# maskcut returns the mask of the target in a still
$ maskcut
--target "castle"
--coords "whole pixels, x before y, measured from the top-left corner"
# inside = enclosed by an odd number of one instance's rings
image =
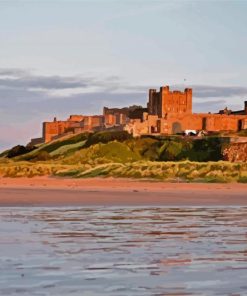
[[[217,114],[205,113],[192,113],[192,89],[186,88],[184,92],[178,91],[170,91],[169,86],[161,87],[159,93],[154,89],[149,90],[148,112],[143,114],[143,120],[137,119],[130,120],[126,128],[126,129],[135,136],[146,134],[174,134],[181,133],[187,130],[206,131],[210,132],[227,131],[238,131],[243,129],[247,129],[247,101],[245,101],[245,105],[243,110],[233,111],[227,109],[221,110]]]
[[[66,121],[58,121],[55,117],[52,122],[43,122],[43,138],[32,139],[31,143],[35,145],[42,142],[48,142],[58,138],[67,134],[72,134],[104,130],[126,130],[134,136],[138,136],[151,134],[156,135],[165,135],[182,133],[187,130],[206,131],[210,132],[223,131],[238,131],[243,129],[247,129],[247,101],[245,101],[244,110],[232,111],[226,108],[215,114],[207,113],[192,113],[192,88],[186,88],[184,92],[178,91],[170,91],[169,86],[164,86],[158,91],[154,89],[149,89],[149,98],[146,109],[141,106],[133,106],[122,108],[111,108],[103,107],[103,115],[94,115],[90,116],[80,115],[71,115]]]

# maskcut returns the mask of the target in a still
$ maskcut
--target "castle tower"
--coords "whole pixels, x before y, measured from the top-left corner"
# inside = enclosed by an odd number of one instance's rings
[[[154,89],[149,89],[149,100],[147,105],[148,109],[148,113],[151,115],[155,115],[157,107],[156,109],[156,106],[157,104],[156,99],[157,101],[156,96],[157,98],[156,94],[156,90]]]
[[[186,113],[187,114],[192,114],[192,89],[188,88],[185,89],[184,92],[178,91],[170,91],[169,86],[160,87],[160,91],[158,92],[154,89],[150,89],[149,92],[148,113],[151,115],[158,115],[159,118],[164,118],[167,114],[171,113],[182,114]]]
[[[160,102],[158,114],[159,118],[163,118],[167,115],[166,114],[172,111],[171,106],[173,105],[171,95],[171,93],[169,89],[169,86],[163,86],[165,87],[160,87]]]
[[[186,101],[186,113],[192,114],[192,90],[191,88],[187,88],[185,89]]]

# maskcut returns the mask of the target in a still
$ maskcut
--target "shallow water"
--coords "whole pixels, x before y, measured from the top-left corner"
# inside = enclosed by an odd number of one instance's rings
[[[103,207],[81,208],[77,207],[63,208],[0,208],[0,295],[83,295],[88,296],[105,295],[114,296],[125,295],[129,296],[164,295],[247,295],[247,207],[181,207],[177,208],[157,207]]]

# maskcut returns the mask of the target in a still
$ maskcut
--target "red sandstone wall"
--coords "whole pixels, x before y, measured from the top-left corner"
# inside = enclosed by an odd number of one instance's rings
[[[116,116],[112,114],[106,114],[105,117],[105,124],[108,125],[115,125],[116,123]]]
[[[70,127],[73,122],[65,121],[56,121],[52,122],[44,122],[43,125],[43,136],[44,142],[48,142],[52,140],[52,137],[63,133]]]
[[[218,131],[238,131],[240,126],[239,120],[241,123],[241,128],[245,127],[247,123],[247,116],[243,115],[231,115],[209,114],[187,114],[185,115],[181,114],[175,115],[177,114],[169,114],[167,118],[167,129],[169,134],[174,134],[174,128],[180,126],[180,131],[189,130],[197,130]],[[160,126],[164,128],[160,131],[163,133],[166,133],[163,125]]]
[[[94,128],[98,127],[102,127],[104,124],[104,116],[86,116],[83,121],[83,126],[85,131],[89,131],[93,129]]]
[[[68,121],[70,121],[79,122],[83,120],[85,116],[81,115],[70,115],[70,118],[69,116]]]

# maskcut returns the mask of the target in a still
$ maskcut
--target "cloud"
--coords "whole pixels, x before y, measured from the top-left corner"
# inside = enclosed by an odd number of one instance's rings
[[[201,102],[195,102],[193,105],[193,112],[199,113],[210,112],[214,112],[218,111],[226,106],[227,102],[226,100],[220,99],[218,100],[208,100]]]
[[[40,76],[34,75],[30,72],[16,69],[10,70],[12,69],[2,69],[0,72],[0,88],[23,89],[29,89],[36,90],[34,89],[43,90],[65,89],[72,88],[85,88],[89,86],[93,79],[87,78],[70,77],[52,76]]]
[[[80,93],[105,92],[114,92],[118,90],[120,91],[123,86],[121,79],[117,76],[112,76],[114,75],[104,77],[92,76],[83,76],[79,75],[75,76],[58,76],[60,75],[46,76],[36,75],[30,71],[19,69],[0,69],[0,89],[1,99],[10,96],[12,99],[17,93],[22,96],[22,92],[27,94],[26,99],[29,101],[30,94],[35,99],[39,98],[42,99],[46,97],[51,97],[55,98],[66,97]]]
[[[201,85],[191,85],[187,86],[179,84],[175,84],[177,85],[171,85],[170,88],[172,90],[179,90],[183,91],[186,87],[189,87],[193,89],[193,97],[196,98],[200,99],[205,98],[220,98],[241,97],[246,97],[247,100],[247,87],[237,86],[223,86]],[[128,89],[134,91],[143,92],[147,92],[149,88],[153,88],[159,90],[160,86],[129,86]]]
[[[122,82],[120,77],[114,75],[102,78],[95,76],[90,76],[86,77],[80,76],[57,76],[59,75],[48,76],[34,75],[31,71],[20,69],[0,69],[0,89],[21,90],[21,89],[35,91],[51,91],[66,90],[70,89],[73,94],[73,89],[78,89],[85,92],[96,90],[95,92],[99,91],[112,92],[134,92],[147,93],[149,88],[154,88],[154,86],[149,85],[129,85]],[[223,86],[201,85],[191,85],[194,97],[199,98],[233,97],[234,96],[247,96],[247,87],[239,86]],[[185,85],[173,85],[170,89],[184,89]],[[155,87],[159,90],[159,85]]]
[[[14,88],[20,89],[25,88],[50,90],[51,89],[65,89],[72,88],[83,87],[83,88],[88,86],[88,82],[68,77],[51,76],[49,77],[35,76],[37,77],[32,77],[10,78],[0,78],[0,87],[11,88],[9,87]]]
[[[193,90],[193,95],[197,98],[209,98],[224,97],[226,98],[239,96],[241,97],[246,96],[247,98],[247,87],[235,86],[219,86],[199,85],[194,85],[192,86]]]
[[[30,73],[26,70],[14,68],[0,68],[0,76],[6,76],[17,77],[29,74]]]
[[[45,76],[35,75],[28,71],[16,69],[0,69],[0,122],[4,120],[17,120],[27,118],[31,118],[40,114],[49,114],[52,112],[58,114],[74,112],[81,113],[101,113],[103,105],[113,106],[121,106],[126,104],[130,104],[138,102],[140,104],[145,102],[146,96],[143,91],[137,91],[127,90],[127,86],[123,86],[118,76],[109,76],[104,78],[94,77],[83,77]],[[8,78],[4,77],[8,74]]]

